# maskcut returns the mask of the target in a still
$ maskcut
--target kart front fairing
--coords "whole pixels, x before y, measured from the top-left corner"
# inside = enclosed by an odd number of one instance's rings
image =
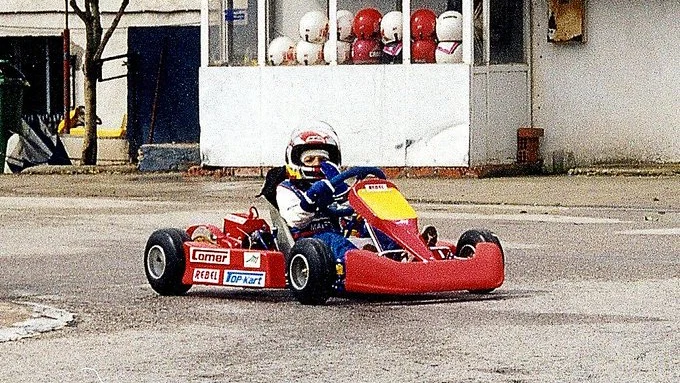
[[[418,228],[417,214],[393,183],[384,179],[370,178],[358,182],[351,188],[348,197],[351,206],[366,223],[370,231],[373,227],[388,236],[411,256],[412,262],[398,262],[386,257],[377,257],[375,252],[359,249],[349,251],[346,256],[345,267],[345,292],[400,294],[413,294],[442,291],[465,290],[482,291],[499,287],[504,282],[504,259],[500,248],[492,243],[479,243],[474,258],[454,258],[455,246],[451,244],[429,248],[421,238]]]

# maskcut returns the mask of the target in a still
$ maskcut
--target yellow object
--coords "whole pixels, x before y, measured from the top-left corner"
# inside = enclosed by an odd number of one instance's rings
[[[97,127],[97,138],[124,138],[126,134],[127,120],[127,114],[123,115],[123,120],[120,127]],[[70,129],[69,134],[73,136],[81,137],[85,135],[85,130],[84,126],[78,126]],[[59,132],[62,132],[63,119],[59,126]]]
[[[383,189],[370,188],[371,184],[366,186],[370,187],[358,190],[357,194],[367,205],[378,218],[385,220],[397,220],[418,218],[416,212],[409,204],[400,192],[396,189],[387,187]]]
[[[74,120],[76,120],[76,115],[77,111],[76,109],[72,109],[69,114],[70,125],[75,127],[78,126],[78,122]],[[59,134],[63,134],[65,130],[65,120],[62,119],[58,125],[58,132]]]

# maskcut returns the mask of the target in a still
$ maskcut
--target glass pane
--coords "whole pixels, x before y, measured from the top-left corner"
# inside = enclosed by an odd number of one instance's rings
[[[226,63],[224,52],[223,25],[224,27],[223,19],[222,0],[209,0],[208,9],[209,49],[209,65],[214,66],[212,65],[218,66]]]
[[[326,0],[271,0],[268,4],[268,26],[267,65],[321,65],[325,64],[323,57],[324,46],[328,39],[328,6]]]
[[[226,49],[229,66],[250,66],[257,65],[257,0],[224,0],[224,14],[225,28],[224,32]]]
[[[522,0],[492,0],[490,10],[490,56],[489,60],[490,64],[525,63],[524,52],[524,8]]]

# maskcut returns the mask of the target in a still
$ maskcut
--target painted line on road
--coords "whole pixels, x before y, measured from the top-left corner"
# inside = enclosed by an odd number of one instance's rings
[[[632,230],[618,231],[613,234],[628,235],[680,235],[680,228],[661,228],[659,229],[642,229]]]
[[[565,216],[546,214],[485,214],[427,211],[419,213],[419,217],[431,219],[448,219],[471,220],[489,220],[512,221],[527,221],[534,222],[557,223],[588,224],[612,224],[625,223],[628,221],[622,221],[617,219],[590,217]]]

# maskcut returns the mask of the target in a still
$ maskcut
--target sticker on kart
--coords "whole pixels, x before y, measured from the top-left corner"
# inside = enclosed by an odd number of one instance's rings
[[[223,285],[242,287],[265,287],[265,279],[266,273],[264,272],[236,271],[238,270],[224,270]]]
[[[230,265],[230,249],[210,248],[202,248],[190,247],[190,255],[189,259],[191,263],[217,264],[218,265]]]
[[[196,268],[193,272],[193,276],[192,281],[198,283],[210,283],[219,284],[219,270],[215,269],[210,269]]]

